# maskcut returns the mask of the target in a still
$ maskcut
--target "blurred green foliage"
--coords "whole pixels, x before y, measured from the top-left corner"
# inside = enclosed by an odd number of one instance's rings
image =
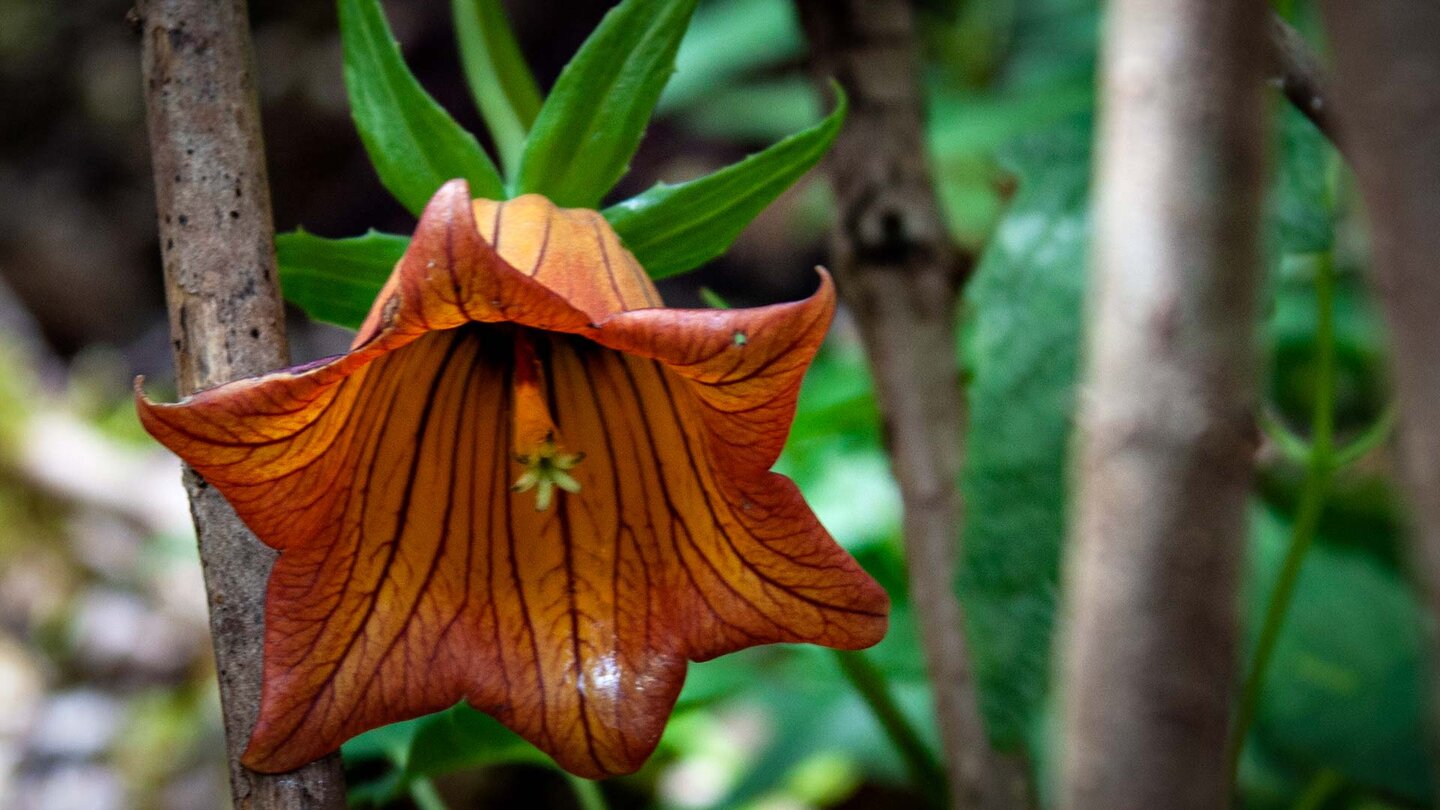
[[[1007,750],[1022,749],[1046,700],[1050,671],[1050,643],[1057,604],[1061,540],[1065,532],[1068,450],[1081,336],[1085,262],[1088,243],[1089,121],[1087,115],[1021,141],[1005,156],[1019,180],[1019,188],[988,247],[966,294],[961,349],[969,378],[967,450],[961,485],[968,508],[958,586],[965,604],[983,710],[996,744]]]
[[[921,13],[928,142],[939,196],[956,244],[978,259],[958,330],[969,411],[968,453],[961,481],[968,513],[957,591],[965,604],[983,711],[995,744],[1032,760],[1041,797],[1055,763],[1052,652],[1070,482],[1067,463],[1081,353],[1090,212],[1089,185],[1099,11],[1094,0],[934,0]],[[542,104],[492,1],[456,0],[465,66],[513,192],[541,191],[569,204],[597,206],[628,164],[654,107],[674,125],[711,138],[772,147],[703,180],[653,189],[604,213],[657,277],[690,270],[722,253],[756,214],[818,161],[844,120],[844,98],[828,118],[803,68],[804,42],[789,0],[706,0],[693,13],[687,1],[629,0],[613,11]],[[1384,442],[1338,473],[1279,646],[1242,766],[1241,805],[1269,808],[1322,798],[1326,807],[1422,806],[1435,797],[1424,744],[1422,617],[1400,561],[1401,515],[1393,487],[1393,461]],[[916,800],[921,794],[864,704],[826,651],[789,647],[750,650],[695,667],[655,759],[642,772],[605,787],[631,804],[736,807],[779,796],[813,806],[836,802],[863,784],[888,784]],[[1279,424],[1302,434],[1316,396],[1314,266],[1326,254],[1341,270],[1336,309],[1338,431],[1342,443],[1373,428],[1387,409],[1384,333],[1370,305],[1354,200],[1337,154],[1315,129],[1276,98],[1274,176],[1267,217],[1265,406]],[[809,374],[781,471],[795,477],[826,525],[892,593],[897,609],[891,636],[871,653],[903,711],[930,745],[936,741],[925,670],[905,598],[897,497],[888,473],[867,372],[852,336],[835,336]],[[367,34],[346,33],[347,73],[357,120],[382,180],[414,212],[448,171],[471,172],[474,194],[497,184],[461,136],[442,138],[440,157],[419,162],[405,150],[426,147],[404,128],[438,111],[405,71],[374,0],[340,0]],[[424,807],[430,779],[458,769],[544,760],[489,718],[463,707],[365,734],[345,746],[357,803],[384,804],[405,795]],[[405,238],[375,234],[335,241],[296,232],[278,241],[286,295],[318,319],[354,326],[404,248]],[[1294,458],[1268,447],[1261,464],[1244,607],[1253,640],[1290,533],[1302,471]],[[382,92],[411,112],[384,123],[367,105]],[[667,793],[666,775],[701,773],[705,789]],[[400,182],[389,174],[399,165],[435,166]]]

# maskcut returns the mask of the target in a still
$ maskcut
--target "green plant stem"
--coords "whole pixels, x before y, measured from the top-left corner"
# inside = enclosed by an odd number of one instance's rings
[[[936,803],[943,803],[947,792],[944,774],[936,757],[904,715],[895,701],[883,672],[860,651],[834,651],[835,658],[843,674],[862,698],[905,762],[916,784]]]
[[[1359,460],[1389,440],[1396,424],[1397,414],[1395,407],[1391,404],[1366,431],[1343,447],[1338,449],[1335,454],[1335,469],[1342,469]]]
[[[1245,740],[1256,715],[1271,661],[1288,613],[1304,560],[1315,538],[1336,466],[1334,427],[1336,368],[1334,337],[1334,310],[1335,276],[1332,257],[1327,252],[1318,258],[1315,281],[1316,305],[1316,373],[1308,461],[1288,550],[1267,605],[1259,638],[1242,691],[1239,707],[1232,730],[1229,751],[1229,774],[1232,786],[1237,785],[1239,763]]]
[[[1319,810],[1344,784],[1343,778],[1335,771],[1327,768],[1318,772],[1310,782],[1293,805],[1293,810]]]
[[[569,784],[581,810],[608,810],[608,804],[597,782],[574,775],[562,770],[561,772]]]
[[[433,782],[427,778],[418,778],[410,782],[408,791],[411,799],[419,810],[448,810],[447,806],[435,788]]]

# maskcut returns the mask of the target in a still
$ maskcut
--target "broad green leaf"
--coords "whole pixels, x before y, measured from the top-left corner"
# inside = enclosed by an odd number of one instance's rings
[[[452,0],[452,11],[467,83],[494,141],[507,177],[515,177],[527,134],[539,111],[542,99],[539,89],[515,39],[499,0]]]
[[[1428,665],[1425,656],[1423,612],[1414,594],[1393,571],[1365,552],[1321,543],[1312,547],[1306,558],[1285,627],[1278,643],[1250,742],[1259,744],[1268,755],[1304,775],[1330,768],[1347,781],[1428,806],[1435,792],[1426,743]],[[1254,518],[1252,564],[1245,601],[1250,617],[1251,643],[1259,629],[1260,618],[1289,541],[1290,528],[1287,517],[1262,508]]]
[[[417,216],[442,183],[455,178],[467,179],[473,196],[495,199],[503,198],[503,185],[494,166],[473,135],[463,129],[428,95],[408,69],[377,0],[339,0],[340,27],[344,58],[344,74],[353,117],[360,137],[382,183],[400,203]]]
[[[1067,461],[1081,331],[1088,229],[1089,123],[1084,120],[1065,124],[1022,142],[1012,156],[1019,179],[1018,192],[1000,223],[968,290],[964,353],[972,376],[968,391],[970,421],[962,486],[967,504],[964,550],[958,585],[964,603],[981,704],[992,739],[1005,750],[1022,747],[1043,708],[1048,689],[1060,551],[1065,527]]]
[[[561,74],[534,123],[521,160],[516,192],[543,194],[560,206],[595,208],[625,172],[645,130],[661,91],[672,72],[676,53],[697,0],[625,0],[609,12]]]
[[[658,184],[640,195],[610,207],[602,212],[652,278],[662,278],[692,269],[722,254],[756,215],[821,159],[838,133],[847,111],[847,102],[842,92],[835,110],[821,122],[713,174],[678,185]]]
[[[300,230],[276,236],[276,249],[280,280],[284,297],[307,313],[313,319],[353,329],[358,328],[410,241],[407,237],[371,231],[362,236],[342,239],[327,239]]]

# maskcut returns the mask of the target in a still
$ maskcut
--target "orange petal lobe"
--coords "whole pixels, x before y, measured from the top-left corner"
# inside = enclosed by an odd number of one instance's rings
[[[835,309],[835,289],[828,273],[820,269],[820,286],[810,298],[791,303],[744,309],[658,309],[627,312],[605,320],[593,339],[617,350],[656,359],[683,379],[698,403],[718,461],[733,475],[747,476],[768,470],[779,456],[791,424],[802,378],[825,336]]]
[[[595,321],[623,310],[663,306],[653,283],[628,250],[624,249],[613,229],[596,210],[559,208],[542,196],[531,194],[505,201],[474,200],[473,207],[480,234],[506,262],[568,301]]]
[[[588,329],[592,317],[584,310],[521,271],[501,257],[480,234],[465,181],[453,180],[443,186],[426,206],[408,248],[357,335],[354,346],[358,348],[383,331],[393,339],[456,327],[469,322],[515,322],[553,331],[582,332]],[[560,229],[567,236],[574,236],[568,230]]]

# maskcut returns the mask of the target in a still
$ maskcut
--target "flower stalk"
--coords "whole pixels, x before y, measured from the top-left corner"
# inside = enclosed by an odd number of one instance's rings
[[[855,689],[904,761],[912,779],[934,806],[943,806],[947,793],[944,773],[934,754],[901,710],[892,693],[885,675],[863,651],[835,652],[834,657],[842,673]]]

